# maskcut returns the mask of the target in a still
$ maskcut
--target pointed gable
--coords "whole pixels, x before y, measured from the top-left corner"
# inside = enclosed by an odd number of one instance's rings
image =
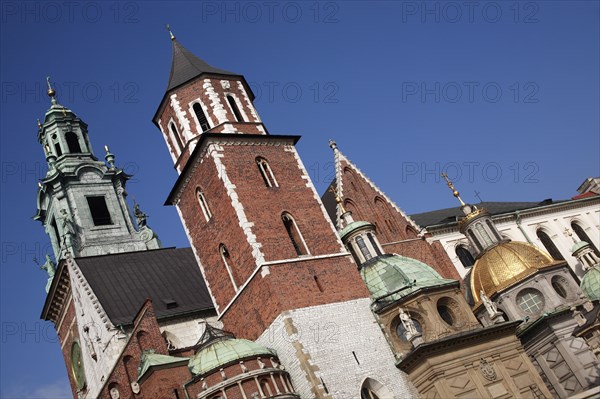
[[[433,267],[445,278],[461,280],[460,276],[446,253],[438,242],[428,242],[424,231],[355,165],[332,143],[334,149],[336,177],[330,186],[334,188],[342,200],[346,210],[352,211],[354,219],[373,223],[376,227],[376,232],[385,252],[390,254],[395,253],[408,257],[416,259]],[[341,214],[333,195],[328,189],[322,199],[327,211],[339,231],[342,227],[339,222]]]

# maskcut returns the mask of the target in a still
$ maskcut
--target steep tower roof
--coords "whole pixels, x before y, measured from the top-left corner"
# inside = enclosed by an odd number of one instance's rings
[[[172,61],[167,91],[171,90],[201,75],[206,73],[224,75],[239,75],[239,74],[214,67],[210,65],[190,52],[184,47],[173,37],[172,42],[173,46]]]

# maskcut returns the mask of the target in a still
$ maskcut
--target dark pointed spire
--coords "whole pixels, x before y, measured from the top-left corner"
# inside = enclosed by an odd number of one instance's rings
[[[223,75],[235,75],[239,76],[239,74],[216,68],[210,65],[197,57],[186,49],[177,41],[171,32],[171,38],[173,46],[173,55],[169,81],[167,91],[175,88],[205,73]]]

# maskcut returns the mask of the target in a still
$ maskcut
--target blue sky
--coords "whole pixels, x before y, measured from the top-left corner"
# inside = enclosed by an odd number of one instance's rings
[[[169,22],[182,45],[214,66],[244,74],[255,92],[258,111],[271,134],[302,134],[298,149],[319,191],[323,192],[333,176],[332,155],[326,140],[334,138],[343,152],[409,214],[456,205],[438,175],[445,170],[455,181],[465,200],[476,201],[475,189],[484,201],[535,201],[571,198],[585,177],[600,175],[599,76],[599,5],[598,1],[467,2],[365,1],[201,2],[29,2],[1,1],[1,248],[1,398],[58,398],[70,396],[62,356],[51,325],[38,319],[45,299],[45,272],[38,270],[32,258],[40,259],[51,249],[41,226],[33,220],[37,182],[47,170],[37,138],[36,118],[42,118],[50,103],[45,94],[45,77],[49,74],[58,87],[59,101],[87,122],[95,154],[101,158],[106,143],[117,156],[117,164],[135,176],[127,190],[149,216],[149,223],[166,246],[188,246],[175,209],[162,206],[176,176],[162,136],[150,121],[166,88],[171,59],[171,45],[164,25]]]

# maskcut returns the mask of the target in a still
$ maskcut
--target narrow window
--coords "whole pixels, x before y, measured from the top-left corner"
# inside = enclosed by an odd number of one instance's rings
[[[537,230],[537,236],[544,246],[553,259],[558,260],[564,260],[564,258],[552,240],[545,232],[541,230]]]
[[[475,224],[475,229],[479,234],[479,235],[483,240],[486,247],[491,245],[492,244],[492,240],[488,233],[480,222]]]
[[[382,255],[382,253],[373,236],[371,233],[367,233],[367,236],[377,255]]]
[[[104,196],[89,196],[91,197],[86,197],[93,221],[95,226],[110,225],[112,224],[110,213],[107,206],[106,201]]]
[[[475,263],[473,255],[462,245],[459,245],[456,249],[455,251],[460,261],[465,268],[472,267]]]
[[[372,255],[366,245],[362,237],[360,236],[356,237],[356,242],[365,260],[368,260],[372,258]]]
[[[172,121],[169,125],[169,128],[171,132],[173,137],[175,138],[179,151],[181,152],[183,148],[183,145],[180,138],[179,133],[174,123]]]
[[[256,160],[257,165],[262,177],[264,182],[267,187],[278,187],[278,184],[271,169],[267,160],[259,156]]]
[[[352,353],[354,357],[357,364],[360,365],[360,363],[356,354],[353,350]]]
[[[290,240],[298,256],[305,255],[309,253],[305,245],[301,234],[294,220],[290,214],[284,213],[281,217]]]
[[[232,270],[230,266],[230,255],[225,245],[221,244],[219,248],[219,251],[221,255],[222,259],[222,260],[227,271],[233,286],[236,291],[238,290],[238,287],[235,281]]]
[[[60,236],[56,221],[56,218],[53,218],[51,224],[53,230],[57,245],[60,245]]]
[[[205,197],[201,189],[197,187],[196,192],[197,198],[205,218],[207,222],[212,218],[212,215],[209,208]]]
[[[497,230],[490,220],[486,220],[486,225],[487,223],[488,227],[493,234],[496,238],[498,241],[502,240],[502,236],[501,238],[497,231]]]
[[[586,233],[582,226],[575,222],[571,222],[571,226],[573,230],[579,238],[579,239],[588,243],[589,243],[594,250],[595,254],[600,257],[600,253],[598,249],[594,243],[589,237]]]
[[[313,277],[318,289],[319,289],[320,292],[324,292],[323,288],[317,276],[315,274]]]
[[[59,157],[63,154],[62,153],[61,147],[59,143],[54,143],[55,151],[57,157]]]
[[[477,237],[470,228],[468,231],[469,236],[472,240],[476,246],[479,251],[483,250],[482,246]]]
[[[202,132],[204,132],[210,129],[210,127],[208,121],[204,112],[200,104],[196,102],[193,106],[193,110],[195,114],[201,128]]]
[[[232,95],[227,95],[227,100],[234,115],[235,119],[239,122],[243,122],[243,119],[240,112],[236,102]]]
[[[81,149],[77,135],[73,132],[66,132],[65,137],[69,151],[69,153],[82,153]]]

